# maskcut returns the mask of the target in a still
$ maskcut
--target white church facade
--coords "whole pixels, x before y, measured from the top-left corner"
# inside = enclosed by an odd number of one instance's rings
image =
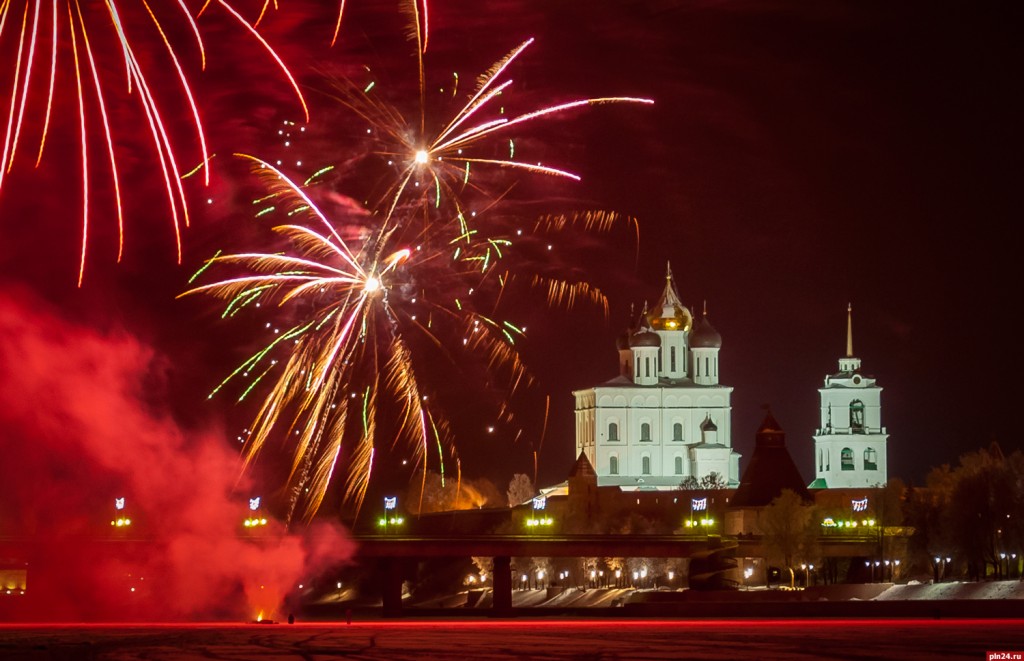
[[[730,488],[739,484],[739,455],[731,447],[731,387],[719,383],[721,337],[704,314],[697,321],[681,302],[669,267],[662,297],[650,312],[646,307],[636,325],[618,339],[619,376],[597,386],[575,392],[576,454],[584,453],[596,471],[599,485],[618,486],[624,490],[674,489],[690,477],[699,480],[716,472]]]
[[[887,429],[882,425],[880,396],[882,388],[878,386],[875,378],[861,373],[861,360],[853,355],[852,330],[852,307],[848,305],[846,355],[839,359],[838,373],[826,376],[823,387],[819,388],[820,400],[820,424],[814,435],[814,444],[816,477],[809,488],[842,488],[883,486],[887,481]]]

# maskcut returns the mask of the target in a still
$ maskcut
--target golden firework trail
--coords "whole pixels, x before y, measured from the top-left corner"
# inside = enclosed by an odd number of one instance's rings
[[[648,99],[629,97],[586,98],[550,105],[508,117],[495,101],[510,92],[509,67],[534,41],[526,41],[482,74],[474,91],[448,121],[428,130],[424,57],[425,35],[419,3],[408,3],[418,63],[419,103],[411,119],[373,93],[374,85],[340,84],[334,97],[369,124],[374,143],[371,152],[387,161],[393,176],[383,195],[348,217],[328,217],[313,200],[331,168],[322,168],[300,185],[263,159],[247,156],[269,191],[258,200],[257,217],[275,215],[289,219],[274,229],[289,245],[283,252],[219,254],[204,265],[241,273],[190,289],[182,295],[206,293],[226,300],[225,317],[256,306],[272,307],[291,322],[274,324],[273,338],[225,379],[215,392],[238,379],[244,399],[261,382],[267,388],[244,449],[247,463],[253,462],[271,439],[286,440],[292,454],[288,521],[299,506],[307,520],[315,514],[340,470],[344,500],[359,509],[382,453],[401,443],[425,477],[429,449],[436,446],[442,476],[445,444],[455,456],[447,420],[429,397],[423,377],[431,377],[431,365],[421,354],[431,349],[457,367],[472,358],[485,364],[489,380],[510,394],[531,380],[516,347],[526,330],[502,315],[502,299],[513,285],[542,295],[549,306],[570,308],[582,300],[608,310],[602,291],[579,277],[567,279],[548,267],[554,238],[570,231],[606,232],[620,220],[617,214],[599,211],[541,217],[530,230],[500,209],[504,194],[470,181],[470,167],[493,167],[578,179],[571,171],[517,159],[510,129],[530,127],[537,120],[587,106],[614,103],[653,103]],[[475,152],[505,140],[509,141],[509,158],[488,158]],[[461,198],[469,185],[488,199],[471,212]],[[513,420],[506,398],[498,420]]]
[[[251,162],[269,190],[258,202],[289,221],[273,228],[289,245],[284,251],[214,255],[200,272],[229,270],[236,275],[189,289],[180,296],[203,293],[226,300],[225,317],[246,309],[270,310],[290,323],[267,323],[273,338],[229,375],[210,396],[237,380],[244,400],[260,382],[269,388],[259,407],[244,450],[247,466],[272,439],[286,439],[291,450],[289,523],[299,503],[306,520],[314,515],[340,469],[344,500],[359,509],[369,485],[376,457],[400,444],[425,474],[430,448],[436,446],[443,473],[443,444],[451,446],[446,418],[432,406],[422,380],[423,364],[414,347],[429,346],[459,365],[463,355],[481,358],[493,380],[506,380],[508,392],[531,380],[515,346],[525,330],[480,309],[496,309],[505,288],[516,280],[512,259],[515,231],[479,224],[466,242],[463,222],[402,223],[397,215],[386,223],[365,214],[356,225],[328,217],[312,199],[317,182],[300,186],[280,170],[255,156],[239,155]],[[570,306],[580,298],[608,309],[603,294],[591,285],[532,274],[525,284],[543,292],[550,304]],[[594,212],[571,217],[546,217],[537,221],[533,231],[541,236],[573,226],[605,232],[615,220],[615,214]]]
[[[132,95],[138,99],[161,170],[179,261],[181,257],[181,226],[189,226],[189,211],[181,181],[183,176],[167,124],[150,82],[153,58],[167,57],[190,116],[204,165],[209,160],[205,133],[190,83],[174,42],[169,36],[168,22],[184,25],[200,55],[201,68],[205,68],[205,50],[199,27],[184,0],[176,0],[151,6],[147,0],[105,0],[87,3],[81,0],[0,0],[0,52],[6,65],[0,73],[0,88],[9,92],[4,124],[0,165],[0,189],[13,168],[26,132],[38,133],[38,146],[34,151],[34,167],[41,165],[53,116],[58,77],[69,67],[77,100],[82,192],[81,237],[78,284],[82,286],[91,226],[90,135],[98,122],[105,144],[103,158],[108,164],[118,227],[118,262],[123,257],[125,233],[121,175],[111,118],[112,103],[126,104]],[[214,1],[265,48],[290,82],[309,120],[304,100],[292,75],[262,37],[224,0]],[[103,65],[107,60],[118,61],[124,77],[118,81],[112,73],[100,74],[114,68]],[[209,183],[208,171],[203,167],[205,183]],[[155,72],[160,77],[169,76],[167,71]],[[63,57],[63,51],[70,51],[70,58]]]

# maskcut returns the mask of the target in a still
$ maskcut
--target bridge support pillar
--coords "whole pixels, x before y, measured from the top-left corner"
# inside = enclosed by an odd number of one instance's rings
[[[403,566],[400,558],[385,558],[382,563],[382,603],[383,607],[382,611],[383,617],[399,617],[402,613]]]
[[[511,614],[512,602],[512,591],[511,558],[507,556],[495,556],[493,560],[493,580],[492,605],[493,613],[498,616],[507,616]]]

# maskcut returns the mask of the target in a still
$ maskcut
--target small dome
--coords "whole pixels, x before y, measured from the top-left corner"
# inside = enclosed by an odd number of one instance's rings
[[[690,344],[691,348],[711,348],[720,349],[722,343],[721,336],[713,327],[708,320],[706,314],[700,318],[690,336]]]
[[[630,348],[651,347],[658,348],[661,344],[661,338],[655,333],[648,330],[642,330],[630,336],[629,343]]]
[[[711,420],[709,416],[706,416],[705,420],[701,423],[700,427],[702,431],[708,432],[717,431],[717,425]]]

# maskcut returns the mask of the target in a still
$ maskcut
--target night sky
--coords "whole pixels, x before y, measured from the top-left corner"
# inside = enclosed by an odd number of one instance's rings
[[[928,469],[997,440],[1006,452],[1020,447],[1012,416],[1019,393],[1010,370],[1021,362],[1013,318],[1018,302],[1017,231],[1021,161],[1020,11],[1011,3],[765,2],[434,0],[427,65],[443,81],[456,69],[467,82],[529,36],[538,40],[515,70],[517,98],[536,105],[586,96],[630,95],[654,98],[655,106],[603,106],[536,124],[516,148],[579,172],[581,183],[520,174],[508,205],[533,217],[547,209],[607,209],[636,217],[640,245],[628,231],[611,234],[605,243],[557,245],[550,259],[606,291],[611,307],[607,320],[598,310],[546,311],[527,301],[512,303],[530,329],[522,351],[536,383],[516,401],[524,434],[509,426],[485,433],[494,416],[474,403],[448,409],[466,477],[488,476],[503,490],[513,472],[533,473],[532,450],[540,448],[540,484],[564,480],[574,458],[572,389],[589,387],[616,375],[615,337],[628,323],[630,306],[657,299],[670,260],[681,297],[696,314],[706,300],[710,319],[722,336],[722,383],[733,386],[733,441],[745,469],[766,403],[787,432],[789,450],[809,483],[819,387],[845,349],[846,303],[854,304],[854,351],[882,387],[883,424],[889,429],[889,476],[920,484]],[[181,39],[214,154],[212,186],[187,182],[194,218],[184,235],[184,262],[178,266],[160,176],[144,132],[124,131],[119,138],[126,203],[126,254],[118,265],[107,175],[94,164],[94,234],[84,284],[76,289],[81,193],[76,149],[77,111],[68,74],[62,80],[48,153],[37,171],[23,159],[0,190],[0,276],[4,287],[39,312],[105,335],[129,336],[161,356],[143,382],[142,400],[184,429],[218,429],[230,445],[247,417],[230,399],[205,396],[262,338],[257,321],[222,321],[212,299],[175,299],[204,258],[252,239],[251,180],[229,153],[248,152],[271,160],[282,148],[275,134],[281,120],[301,120],[300,110],[272,61],[214,11],[199,22],[208,42],[209,69],[199,74],[187,33]],[[313,114],[305,149],[307,163],[343,163],[352,157],[354,121],[324,95],[326,76],[357,75],[364,64],[381,73],[381,94],[415,95],[415,61],[395,2],[349,1],[338,45],[329,49],[335,5],[285,0],[260,28],[303,84]],[[183,114],[170,112],[184,170],[199,158]],[[4,437],[5,464],[31,436],[9,427]],[[551,397],[550,423],[540,446],[544,394]],[[173,78],[164,77],[169,107],[181,102]],[[30,404],[44,415],[54,402],[38,394]],[[116,109],[115,116],[138,123],[137,107]],[[478,390],[479,370],[466,367],[468,390]],[[1,77],[5,110],[11,77]],[[383,476],[393,489],[405,476]]]

